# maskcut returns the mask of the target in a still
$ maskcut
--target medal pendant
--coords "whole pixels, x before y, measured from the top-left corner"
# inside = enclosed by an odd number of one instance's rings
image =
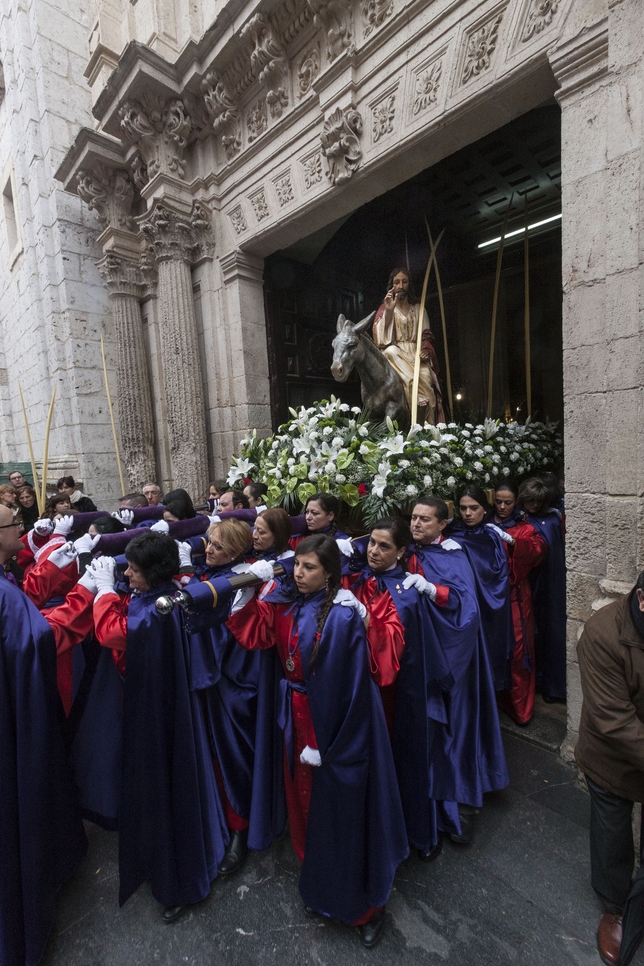
[[[295,665],[293,660],[291,656],[288,656],[285,663],[286,668],[289,672],[293,672],[295,669]]]

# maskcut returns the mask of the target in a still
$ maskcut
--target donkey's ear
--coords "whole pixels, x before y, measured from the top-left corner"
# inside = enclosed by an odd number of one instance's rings
[[[346,320],[345,315],[341,314],[338,316],[336,330],[339,335],[344,326]]]
[[[355,324],[354,329],[355,332],[359,333],[363,332],[368,329],[371,325],[375,316],[375,310],[367,317],[363,319],[359,322]]]

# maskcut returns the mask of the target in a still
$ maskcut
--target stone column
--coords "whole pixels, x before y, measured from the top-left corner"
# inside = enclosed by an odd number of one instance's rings
[[[89,169],[81,169],[77,176],[77,192],[94,212],[104,229],[98,240],[106,254],[97,264],[112,301],[117,351],[117,389],[119,424],[124,469],[130,488],[140,488],[145,482],[156,479],[154,451],[154,428],[150,386],[143,339],[140,300],[146,293],[153,266],[153,259],[146,253],[140,257],[141,241],[131,214],[135,188],[127,171],[97,161]]]
[[[644,24],[644,8],[639,0],[612,0],[606,5],[578,3],[567,23],[567,34],[549,56],[560,89],[557,95],[562,111],[562,167],[564,427],[566,478],[568,594],[568,737],[563,753],[569,754],[576,740],[581,703],[576,647],[583,625],[592,613],[632,587],[644,561],[640,522],[640,496],[644,487],[644,461],[641,445],[642,345],[644,324],[642,274],[644,259],[642,240],[642,102],[644,79],[644,57],[641,41]]]
[[[139,299],[145,291],[141,270],[137,263],[110,252],[97,264],[113,304],[114,330],[117,353],[118,410],[122,451],[121,455],[130,488],[139,490],[145,483],[156,479],[153,412],[144,343]]]
[[[205,406],[190,267],[192,263],[208,255],[212,249],[210,213],[202,203],[196,202],[188,215],[172,209],[165,203],[155,202],[150,212],[140,220],[141,230],[150,243],[158,265],[158,305],[161,348],[173,485],[185,488],[195,499],[199,500],[207,488],[208,476]]]

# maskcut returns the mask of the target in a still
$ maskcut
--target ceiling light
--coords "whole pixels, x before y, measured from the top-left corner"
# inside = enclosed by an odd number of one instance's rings
[[[562,214],[560,213],[532,224],[528,225],[528,231],[536,229],[550,223],[562,219]],[[505,234],[505,240],[523,234],[525,231],[525,226]],[[501,240],[501,235],[488,241],[478,244],[479,249],[495,244],[498,244]]]

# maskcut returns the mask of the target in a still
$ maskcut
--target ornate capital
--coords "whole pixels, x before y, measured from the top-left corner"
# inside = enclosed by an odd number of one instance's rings
[[[125,136],[133,143],[138,145],[140,153],[134,166],[134,174],[137,185],[142,185],[160,172],[170,173],[181,178],[185,178],[185,167],[184,156],[187,140],[192,130],[192,122],[181,99],[167,99],[145,92],[138,101],[128,101],[120,108],[119,115],[121,128]]]
[[[108,227],[131,231],[135,227],[131,212],[134,195],[134,187],[128,174],[125,170],[111,168],[97,161],[91,169],[81,169],[77,175],[77,193],[87,204],[89,209],[95,211],[99,222],[104,228]]]
[[[194,263],[205,257],[211,256],[214,250],[214,241],[212,235],[211,214],[205,203],[197,201],[193,205],[189,214],[180,213],[161,202],[156,202],[150,211],[139,222],[141,232],[149,243],[157,261],[172,259]]]
[[[140,299],[149,293],[150,285],[154,275],[154,260],[147,259],[148,271],[144,271],[141,258],[138,262],[124,257],[109,250],[106,255],[97,263],[98,270],[111,297],[124,296],[130,296]]]
[[[288,63],[284,50],[277,34],[264,15],[256,13],[241,31],[242,40],[251,40],[252,48],[250,54],[252,72],[263,86],[267,87],[266,103],[273,118],[280,117],[289,100],[286,86],[288,75]]]
[[[232,159],[241,149],[241,135],[240,116],[237,103],[225,82],[223,75],[218,70],[211,70],[206,75],[201,84],[205,103],[214,133],[221,136],[221,141],[228,159]]]
[[[352,45],[353,39],[353,28],[351,10],[351,0],[306,0],[314,13],[314,24],[325,31],[327,39],[327,52],[329,60],[333,60],[346,49]]]
[[[332,184],[339,185],[346,183],[358,168],[362,158],[362,152],[359,139],[363,128],[361,115],[354,107],[348,107],[344,111],[338,108],[324,121],[324,128],[321,137],[322,152],[327,162],[327,176]]]

